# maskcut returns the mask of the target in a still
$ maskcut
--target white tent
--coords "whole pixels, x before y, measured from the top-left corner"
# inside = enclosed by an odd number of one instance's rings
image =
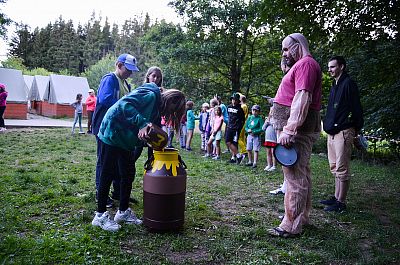
[[[46,76],[36,75],[35,74],[33,83],[28,95],[28,100],[35,101],[42,101],[47,87],[49,84],[49,76]]]
[[[24,80],[26,85],[25,90],[26,88],[27,95],[28,95],[30,91],[34,80],[34,76],[27,75],[23,75]]]
[[[22,103],[27,103],[27,95],[25,87],[26,86],[22,73],[22,71],[13,69],[4,68],[0,68],[0,83],[2,83],[6,85],[6,90],[8,93],[7,102]]]
[[[47,101],[52,104],[70,104],[76,101],[76,95],[79,93],[83,95],[83,102],[85,102],[85,97],[87,96],[89,88],[90,88],[86,78],[82,77],[66,76],[62,75],[58,75],[52,74],[50,78],[49,86],[47,86],[43,99]]]

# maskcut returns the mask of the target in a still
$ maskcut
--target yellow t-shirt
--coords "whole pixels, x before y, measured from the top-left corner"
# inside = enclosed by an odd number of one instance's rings
[[[128,94],[129,93],[130,93],[127,83],[128,82],[126,82],[118,77],[118,76],[115,72],[115,75],[117,78],[118,79],[120,92],[119,93],[119,99]]]

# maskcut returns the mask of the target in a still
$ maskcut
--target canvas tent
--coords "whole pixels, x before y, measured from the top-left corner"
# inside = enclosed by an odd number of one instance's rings
[[[26,85],[22,73],[22,71],[13,69],[4,68],[0,68],[0,83],[6,84],[6,89],[8,93],[6,110],[5,113],[5,118],[23,119],[27,119],[27,100]]]
[[[23,77],[26,85],[25,89],[26,88],[27,95],[28,95],[31,88],[34,80],[34,76],[27,75],[23,75]]]
[[[42,103],[46,89],[49,84],[49,76],[36,75],[35,74],[33,83],[28,95],[28,100],[30,101],[31,105],[30,112],[38,114],[42,114]]]
[[[83,77],[79,77],[59,75],[51,74],[49,80],[49,84],[46,88],[43,99],[42,115],[46,116],[55,117],[63,117],[61,116],[74,117],[74,109],[69,105],[75,102],[76,96],[79,93],[83,95],[83,103],[84,103],[88,94],[89,86],[87,79]],[[83,114],[86,114],[85,108]]]

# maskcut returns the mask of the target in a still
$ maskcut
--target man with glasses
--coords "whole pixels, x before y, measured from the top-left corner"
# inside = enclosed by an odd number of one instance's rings
[[[97,191],[99,187],[100,177],[99,172],[101,172],[101,147],[100,149],[101,142],[97,136],[103,118],[108,109],[121,98],[131,91],[131,87],[126,80],[128,78],[135,72],[139,71],[135,57],[129,54],[121,54],[118,58],[115,64],[115,72],[109,73],[102,77],[97,93],[96,109],[93,115],[92,128],[92,133],[96,136],[97,146],[96,182],[96,201],[97,199]],[[113,183],[113,197],[117,199],[119,198],[120,184],[119,179],[115,179]],[[107,207],[113,207],[113,201],[110,197],[107,202]],[[132,152],[132,161],[134,164],[134,157]]]
[[[310,160],[313,143],[318,139],[321,128],[320,114],[322,86],[322,75],[320,67],[310,53],[307,39],[301,33],[293,33],[286,37],[282,42],[282,57],[290,68],[287,74],[283,77],[275,98],[272,115],[276,122],[283,125],[283,129],[278,138],[278,143],[287,147],[293,146],[298,153],[298,161],[294,166],[288,167],[283,166],[284,179],[287,185],[284,202],[285,208],[285,214],[279,226],[268,230],[270,235],[287,238],[299,235],[302,231],[303,226],[309,224],[309,215],[311,207],[311,179]]]

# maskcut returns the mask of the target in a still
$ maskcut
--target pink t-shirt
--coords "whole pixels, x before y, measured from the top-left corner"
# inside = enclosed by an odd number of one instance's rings
[[[221,126],[223,122],[223,116],[219,116],[215,115],[214,119],[213,128],[213,132],[215,132],[216,133],[218,129],[221,130]]]
[[[312,101],[310,105],[311,109],[320,111],[321,107],[322,79],[321,70],[319,64],[310,56],[306,56],[295,63],[293,67],[289,71],[283,78],[279,87],[276,95],[273,101],[285,106],[291,106],[294,96],[297,91],[304,90],[309,91],[312,95]]]

